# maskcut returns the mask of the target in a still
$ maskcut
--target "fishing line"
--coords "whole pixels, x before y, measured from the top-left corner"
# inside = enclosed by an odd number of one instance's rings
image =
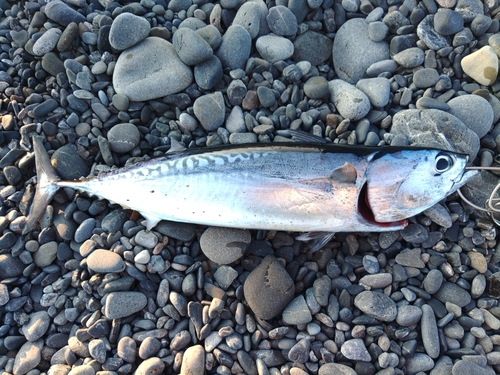
[[[500,214],[500,197],[495,197],[500,190],[500,183],[498,183],[495,188],[490,195],[489,199],[485,200],[485,208],[479,206],[475,204],[465,197],[460,188],[457,192],[461,199],[476,210],[488,213],[492,220],[496,225],[500,226],[500,220],[495,217],[494,214]],[[500,172],[500,167],[490,167],[472,166],[464,168],[467,170],[491,171]]]

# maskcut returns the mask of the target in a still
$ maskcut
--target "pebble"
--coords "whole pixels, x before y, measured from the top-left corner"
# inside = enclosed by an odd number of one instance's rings
[[[136,358],[136,350],[137,346],[135,341],[131,338],[127,336],[123,337],[119,340],[117,348],[117,352],[118,356],[126,362],[130,363],[134,363]]]
[[[293,61],[307,61],[311,63],[311,65],[317,66],[322,64],[332,57],[332,53],[333,43],[331,39],[325,35],[311,30],[309,30],[304,33],[297,36],[293,42],[294,52],[292,58]]]
[[[25,266],[18,257],[14,257],[10,254],[0,254],[0,279],[7,279],[20,276],[24,270]]]
[[[153,357],[147,359],[140,363],[140,364],[135,371],[135,375],[144,375],[157,374],[162,373],[165,367],[165,363],[159,358],[157,357]]]
[[[132,47],[127,49],[121,53],[116,63],[113,74],[113,85],[117,94],[121,94],[126,96],[133,101],[143,101],[153,99],[180,92],[189,86],[193,80],[193,74],[190,68],[179,59],[172,44],[163,39],[156,37],[149,37]]]
[[[78,179],[82,177],[87,177],[90,171],[90,169],[83,160],[78,154],[75,146],[69,144],[59,148],[52,154],[51,161],[55,168],[57,173],[62,179],[67,180],[71,180]]]
[[[137,312],[143,309],[147,304],[147,299],[145,295],[140,292],[126,291],[120,292],[113,292],[108,294],[106,300],[104,314],[109,319],[116,319],[126,317],[132,315]]]
[[[498,74],[498,59],[496,54],[492,47],[488,46],[485,46],[480,49],[462,58],[461,62],[461,66],[464,72],[478,83],[487,86],[491,86],[496,81]]]
[[[43,339],[39,339],[33,342],[29,341],[23,344],[19,349],[15,357],[12,373],[16,375],[20,375],[25,374],[36,367],[40,363],[41,359],[41,353],[43,345]]]
[[[311,313],[308,307],[304,296],[300,295],[294,299],[283,309],[282,314],[282,318],[284,323],[290,325],[306,324],[312,321]],[[293,289],[292,288],[291,299],[293,296]]]
[[[36,266],[42,268],[48,266],[53,263],[56,258],[58,249],[58,245],[55,241],[51,241],[40,246],[37,251],[33,255],[33,260]]]
[[[355,361],[360,361],[369,362],[371,361],[371,357],[362,339],[352,339],[344,342],[344,343],[341,347],[341,353],[348,359]]]
[[[222,64],[218,57],[212,55],[211,57],[201,63],[197,64],[194,68],[194,77],[197,84],[201,89],[206,90],[210,90],[222,80],[223,74]]]
[[[262,58],[272,63],[283,60],[287,60],[293,55],[294,51],[294,47],[292,42],[288,39],[284,37],[271,35],[267,35],[257,38],[255,45],[257,50]]]
[[[353,121],[361,119],[367,115],[371,108],[369,99],[363,92],[354,86],[340,79],[336,79],[329,82],[328,85],[331,97],[331,100],[339,112],[343,117]]]
[[[242,25],[235,24],[228,27],[222,38],[221,43],[215,53],[221,62],[223,67],[232,70],[240,68],[244,68],[245,63],[249,57],[252,44],[252,39],[249,33]]]
[[[270,8],[268,13],[266,17],[267,22],[270,29],[274,34],[281,36],[293,36],[297,33],[298,27],[297,19],[290,9],[285,6],[281,5],[277,5]]]
[[[235,229],[214,227],[208,227],[203,233],[200,239],[200,246],[205,256],[214,262],[222,265],[232,263],[241,258],[248,248],[251,240],[250,232],[246,230]]]
[[[139,143],[140,139],[140,133],[135,125],[128,123],[121,123],[113,126],[108,132],[107,136],[109,145],[112,151],[119,153],[126,153],[130,151],[136,147]]]
[[[440,288],[443,282],[443,277],[442,273],[438,270],[437,269],[433,269],[429,271],[429,272],[426,276],[423,282],[423,285],[426,292],[432,295],[433,294],[437,292]]]
[[[318,375],[327,375],[331,374],[348,375],[357,375],[357,372],[353,369],[352,368],[342,364],[338,363],[326,363],[322,365],[321,365],[318,372]]]
[[[193,106],[193,111],[200,124],[208,131],[212,131],[217,129],[224,123],[225,115],[225,108],[223,96],[221,92],[215,92],[217,93],[203,95],[196,99]]]
[[[379,42],[374,42],[369,38],[368,25],[363,19],[357,18],[349,20],[343,24],[337,32],[334,40],[332,52],[333,60],[335,71],[340,79],[349,83],[354,84],[360,79],[365,77],[365,73],[372,64],[389,59],[389,45],[383,41]]]
[[[182,359],[182,363],[180,371],[180,375],[203,375],[205,372],[205,352],[204,348],[200,345],[193,345],[188,348],[184,353]]]
[[[395,261],[402,266],[418,268],[424,268],[425,266],[424,262],[421,259],[421,249],[417,248],[410,249],[404,250],[396,255]]]
[[[388,35],[389,34],[389,30],[388,26],[384,23],[380,21],[376,21],[368,24],[368,32],[370,40],[374,42],[380,42],[384,40]]]
[[[401,66],[407,68],[414,68],[419,66],[423,64],[425,59],[425,55],[423,50],[417,47],[411,47],[413,48],[408,48],[396,54],[391,58],[395,61]]]
[[[109,42],[112,47],[118,51],[122,51],[135,45],[142,41],[149,35],[151,27],[149,23],[145,18],[127,12],[119,14],[113,21],[109,33]]]
[[[52,1],[46,4],[44,12],[47,17],[65,27],[74,22],[77,24],[81,23],[85,21],[85,17],[81,14],[68,5],[61,1]]]
[[[434,359],[438,358],[440,351],[440,343],[438,329],[436,321],[435,313],[431,306],[424,304],[422,307],[421,330],[422,334],[422,341],[426,352],[430,357]]]
[[[237,277],[238,276],[238,272],[233,268],[232,267],[223,265],[224,266],[220,266],[214,274],[214,277],[220,287],[224,290],[228,289],[233,282]]]
[[[434,295],[435,298],[444,303],[449,302],[459,306],[463,307],[470,303],[471,298],[467,291],[461,287],[454,283],[448,282],[444,282],[441,287]]]
[[[449,42],[447,37],[436,32],[436,31],[433,27],[433,15],[427,15],[419,24],[417,28],[417,34],[420,39],[429,49],[437,51],[448,46]]]
[[[409,305],[399,306],[397,314],[396,321],[399,325],[405,327],[409,327],[417,324],[420,320],[422,316],[422,309],[417,306]]]
[[[462,16],[459,12],[450,9],[446,9],[440,8],[434,16],[434,28],[436,32],[442,35],[447,36],[455,34],[460,31],[464,28],[464,20]]]
[[[34,54],[38,56],[42,56],[52,51],[56,46],[62,33],[62,31],[56,28],[53,28],[46,31],[34,44],[32,48]]]
[[[416,373],[428,371],[433,369],[435,364],[432,358],[427,355],[423,353],[414,353],[411,357],[407,358],[406,363],[406,370],[408,374],[416,374]]]
[[[390,99],[390,81],[386,78],[382,77],[373,78],[363,79],[359,80],[356,84],[356,88],[362,91],[368,98],[372,106],[377,107],[385,107],[389,103]]]
[[[414,74],[413,78],[413,82],[417,88],[427,88],[433,86],[438,82],[439,78],[439,73],[435,69],[429,68],[422,68],[424,69],[417,70]]]
[[[354,305],[358,308],[364,313],[376,319],[387,322],[390,322],[395,320],[397,316],[397,307],[394,301],[387,296],[381,293],[372,291],[363,291],[356,296],[354,300]]]
[[[304,94],[310,98],[315,99],[320,99],[325,97],[329,95],[328,82],[324,77],[320,76],[315,76],[308,79],[304,84]]]
[[[495,370],[494,372],[493,369],[481,366],[469,361],[463,360],[458,360],[453,366],[451,371],[453,375],[463,375],[470,374],[487,375],[491,375],[495,374]]]
[[[487,100],[478,95],[463,95],[454,98],[447,102],[450,108],[449,112],[463,122],[467,127],[475,132],[478,136],[480,138],[484,137],[491,129],[493,125],[494,115],[493,109]]]
[[[182,62],[188,65],[195,65],[208,60],[213,56],[213,50],[207,41],[197,32],[186,27],[180,29],[174,33],[172,41],[174,48]]]
[[[115,272],[119,273],[125,270],[125,263],[120,255],[111,251],[107,250],[96,249],[88,256],[87,261],[87,266],[93,271],[97,273],[102,273]]]
[[[28,322],[24,324],[22,328],[22,332],[28,341],[34,342],[40,339],[47,331],[51,322],[49,314],[45,311],[37,311],[30,314]]]
[[[246,301],[256,316],[262,319],[270,319],[278,315],[291,300],[294,294],[294,286],[293,281],[281,264],[272,256],[267,256],[262,261],[248,276],[244,284],[244,293]]]

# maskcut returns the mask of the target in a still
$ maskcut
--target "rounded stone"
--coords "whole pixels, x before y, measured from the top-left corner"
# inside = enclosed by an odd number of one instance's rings
[[[128,12],[120,13],[114,20],[109,31],[109,42],[113,48],[119,51],[122,51],[135,45],[145,39],[149,34],[151,28],[149,22],[144,18]]]
[[[57,255],[58,245],[56,241],[51,241],[40,246],[38,250],[33,254],[33,259],[36,266],[42,268],[47,266],[51,264],[56,259]]]
[[[62,31],[57,28],[53,28],[46,31],[34,44],[32,48],[34,54],[38,56],[42,56],[49,52],[51,52],[56,46],[62,33]]]
[[[22,332],[28,341],[34,342],[42,337],[47,331],[51,322],[49,314],[45,311],[38,311],[30,314],[28,322],[24,324],[22,328]]]
[[[462,16],[459,12],[449,9],[440,8],[434,16],[434,28],[439,34],[447,36],[452,35],[460,31],[464,28],[464,20]]]
[[[422,314],[422,310],[417,306],[408,305],[404,305],[399,307],[396,319],[396,322],[403,327],[412,326],[416,324],[420,321]]]
[[[120,292],[113,292],[108,294],[106,300],[104,314],[108,319],[116,319],[132,315],[141,310],[147,305],[147,299],[145,295],[140,292],[126,291]]]
[[[87,264],[88,268],[97,273],[121,272],[125,270],[125,263],[120,255],[109,250],[103,250],[97,249],[92,252],[87,258]]]
[[[436,293],[440,288],[443,282],[443,277],[442,273],[438,270],[434,269],[429,271],[424,280],[423,283],[424,288],[427,293],[432,294]]]
[[[45,15],[50,19],[56,22],[65,27],[69,25],[71,22],[75,22],[77,24],[85,22],[86,20],[84,16],[62,1],[56,0],[57,1],[49,2],[45,7]]]
[[[215,85],[221,81],[223,76],[223,71],[222,64],[217,56],[212,55],[210,58],[203,62],[198,64],[194,67],[194,77],[197,84],[200,88],[204,90],[208,90],[212,89]]]
[[[41,359],[41,353],[44,342],[42,338],[33,342],[29,341],[23,344],[16,354],[13,366],[12,374],[17,375],[22,375],[27,373],[34,368],[40,363]]]
[[[439,74],[436,69],[428,68],[424,68],[416,71],[413,76],[413,82],[417,88],[426,88],[430,87],[434,85],[438,82],[439,78]]]
[[[439,356],[440,352],[440,345],[439,334],[437,326],[436,319],[434,311],[430,305],[424,304],[422,307],[421,330],[422,338],[423,345],[426,352],[431,358],[435,359]]]
[[[108,140],[111,150],[117,153],[126,153],[130,151],[136,147],[139,143],[140,139],[140,132],[134,124],[128,123],[122,123],[113,126],[109,131],[107,135]]]
[[[306,324],[312,322],[312,316],[308,306],[306,300],[303,295],[300,295],[294,299],[283,309],[282,316],[283,322],[288,325]],[[290,296],[293,297],[293,291]],[[289,289],[293,289],[293,286]]]
[[[178,57],[172,44],[165,40],[157,37],[148,37],[136,45],[122,52],[119,57],[114,68],[113,79],[113,85],[117,94],[121,94],[126,96],[133,101],[144,101],[161,97],[172,94],[178,93],[188,87],[193,82],[193,74],[190,67],[183,63]]]
[[[461,66],[464,72],[465,73],[477,82],[483,85],[488,86],[492,85],[496,80],[498,75],[498,58],[493,48],[488,45],[462,58],[461,62]]]
[[[257,50],[262,58],[272,63],[283,60],[287,60],[293,55],[294,51],[294,46],[292,42],[288,39],[280,36],[270,35],[266,35],[258,38],[255,45]]]
[[[370,110],[370,102],[367,96],[359,89],[343,80],[336,79],[331,81],[330,81],[328,85],[331,97],[331,100],[339,112],[343,117],[353,121],[359,120],[365,117]]]
[[[0,254],[0,279],[7,279],[20,276],[26,266],[22,262],[18,257],[13,257],[9,254]]]
[[[354,361],[358,361],[369,362],[371,361],[371,357],[369,353],[363,340],[361,339],[352,339],[344,342],[344,343],[341,347],[341,353],[348,359]]]
[[[83,177],[87,177],[90,172],[90,169],[85,162],[79,155],[76,148],[73,144],[67,144],[57,149],[53,154],[51,158],[51,163],[60,178],[66,180],[75,180]]]
[[[297,62],[304,61],[308,61],[311,65],[316,66],[323,64],[332,56],[332,47],[333,43],[332,40],[325,35],[311,30],[309,30],[304,33],[297,36],[293,41],[294,49],[292,60]]]
[[[315,76],[310,78],[305,82],[303,88],[305,96],[306,94],[310,98],[315,99],[319,99],[323,98],[329,94],[328,82],[325,77],[319,76]]]
[[[487,134],[491,129],[493,125],[494,115],[493,108],[487,100],[478,95],[462,95],[452,99],[447,103],[450,108],[449,112],[463,122],[466,126],[477,134],[480,139]]]
[[[277,5],[270,8],[266,18],[267,18],[267,22],[270,29],[274,34],[282,36],[292,36],[296,34],[298,27],[297,20],[295,16],[291,10],[285,6],[281,5]]]
[[[337,33],[334,40],[332,54],[335,71],[340,79],[350,83],[354,84],[360,79],[365,77],[366,71],[371,65],[380,61],[389,59],[389,45],[383,41],[379,42],[375,42],[370,39],[368,29],[368,25],[363,18],[353,18],[344,23],[340,28]]]
[[[249,58],[252,44],[252,38],[246,29],[240,25],[231,25],[226,31],[223,36],[219,47],[216,52],[216,55],[220,60],[224,68],[231,70],[245,67],[246,62]]]
[[[390,97],[390,82],[387,78],[381,77],[374,78],[362,79],[357,82],[356,87],[364,93],[368,98],[371,104],[376,107],[385,107],[389,103]]]
[[[225,105],[223,96],[221,92],[217,90],[217,92],[201,96],[195,100],[193,107],[193,111],[199,122],[207,131],[212,131],[217,129],[224,123],[225,115]]]
[[[413,48],[408,48],[398,53],[393,56],[393,60],[397,62],[401,66],[407,68],[414,68],[423,64],[425,59],[425,55],[423,50],[417,47],[411,47]]]
[[[355,297],[354,305],[364,313],[381,321],[390,322],[395,320],[397,316],[397,307],[395,302],[389,297],[379,292],[367,291],[363,291]]]
[[[450,282],[444,282],[441,287],[434,295],[435,298],[444,303],[450,302],[461,307],[463,307],[469,304],[471,300],[470,294],[464,289],[458,285],[454,283]]]
[[[161,374],[165,368],[165,364],[160,358],[156,357],[152,357],[145,360],[138,366],[134,373],[136,375],[148,375]]]
[[[202,36],[195,31],[186,27],[184,27],[177,30],[174,34],[172,40],[173,45],[180,59],[187,65],[195,65],[203,62],[211,58],[213,54],[212,48]]]
[[[205,351],[202,345],[198,345],[191,346],[184,352],[180,371],[180,375],[203,375],[205,372]]]
[[[244,286],[244,293],[246,301],[256,316],[262,319],[270,319],[278,315],[294,296],[294,285],[293,281],[281,264],[272,256],[267,256],[262,261],[249,275],[245,281]]]
[[[212,261],[221,265],[229,264],[241,258],[247,249],[251,241],[251,236],[249,231],[240,229],[236,229],[216,227],[208,227],[203,233],[200,239],[200,246],[204,254]]]
[[[136,359],[137,349],[136,351],[137,347],[136,341],[131,338],[126,336],[122,337],[118,343],[117,349],[117,353],[120,358],[121,358],[126,362],[130,363],[134,363]]]

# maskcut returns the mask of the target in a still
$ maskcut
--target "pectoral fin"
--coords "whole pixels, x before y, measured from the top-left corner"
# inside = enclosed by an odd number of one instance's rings
[[[331,232],[306,232],[295,238],[297,240],[306,242],[307,240],[312,242],[308,245],[311,247],[310,251],[314,253],[326,245],[333,237],[335,233]]]
[[[355,167],[351,164],[346,162],[341,166],[334,169],[330,174],[330,178],[335,182],[344,183],[355,184],[357,179],[357,171]]]

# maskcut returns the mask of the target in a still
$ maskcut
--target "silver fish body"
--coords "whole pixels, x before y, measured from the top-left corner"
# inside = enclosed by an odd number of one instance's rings
[[[434,149],[354,148],[323,144],[261,144],[215,149],[204,152],[192,152],[151,160],[94,177],[76,181],[60,181],[51,167],[41,141],[37,139],[34,144],[39,182],[33,206],[26,224],[27,232],[32,228],[58,188],[69,187],[137,211],[146,217],[148,230],[162,220],[247,229],[268,229],[305,232],[382,231],[401,229],[407,224],[405,219],[423,211],[463,185],[474,173],[465,171],[467,156]]]

